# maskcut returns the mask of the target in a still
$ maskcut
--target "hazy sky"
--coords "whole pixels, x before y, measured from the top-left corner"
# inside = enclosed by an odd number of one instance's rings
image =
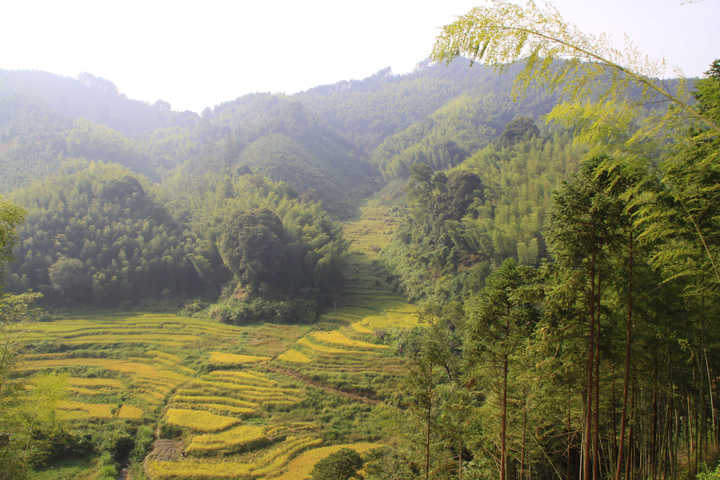
[[[112,80],[127,97],[153,102],[159,98],[170,102],[175,110],[200,110],[251,92],[264,91],[292,93],[318,85],[366,77],[389,65],[396,74],[409,71],[429,54],[439,29],[483,0],[400,0],[322,1],[236,0],[232,1],[88,0],[4,0],[0,12],[0,69],[36,69],[74,77],[83,71]],[[700,75],[720,53],[720,0],[691,1],[673,0],[555,0],[555,4],[566,19],[589,33],[609,33],[622,45],[624,33],[628,33],[640,50],[681,68],[685,75]]]

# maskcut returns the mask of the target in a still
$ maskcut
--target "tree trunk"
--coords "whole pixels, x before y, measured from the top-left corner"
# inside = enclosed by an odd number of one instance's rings
[[[704,353],[706,370],[708,383],[709,396],[711,413],[712,427],[712,435],[713,443],[716,443],[716,418],[714,404],[711,375],[707,355],[707,349],[705,349]]]
[[[462,439],[458,439],[458,480],[462,480],[463,478],[463,448]]]
[[[627,416],[628,394],[630,377],[632,334],[632,311],[633,303],[632,291],[633,269],[633,238],[631,230],[630,237],[630,248],[628,278],[627,297],[626,337],[625,359],[624,366],[623,402],[618,453],[615,475],[615,480],[620,480],[621,470],[622,468]]]
[[[600,304],[601,300],[600,275],[598,274],[596,289],[596,294],[595,327],[595,334],[594,375],[595,386],[593,391],[594,395],[593,428],[593,480],[599,480],[599,475],[600,460],[599,411],[600,406],[599,399],[600,381],[599,374],[600,352]]]
[[[524,396],[523,413],[522,428],[521,451],[520,474],[519,476],[520,480],[524,480],[525,470],[526,443],[527,412],[527,390]]]
[[[502,411],[501,416],[501,457],[500,480],[506,480],[507,451],[506,450],[506,433],[507,411],[507,391],[508,369],[508,356],[506,353],[503,358],[503,374],[502,397],[502,403],[501,407]]]
[[[425,480],[429,480],[430,458],[431,437],[432,405],[432,401],[431,392],[428,388],[428,400],[426,412],[426,429],[425,452]]]
[[[571,391],[569,383],[568,386],[568,394],[567,401],[568,399],[567,414],[567,455],[566,476],[566,480],[571,480],[571,462],[572,442],[573,436],[571,418],[571,403],[570,405]]]
[[[586,368],[586,388],[585,425],[583,443],[583,450],[584,454],[583,465],[583,480],[590,480],[591,470],[591,439],[593,403],[593,367],[595,344],[594,346],[595,332],[595,275],[596,253],[594,249],[591,256],[590,273],[590,291],[588,297],[589,316],[588,337],[588,344]]]

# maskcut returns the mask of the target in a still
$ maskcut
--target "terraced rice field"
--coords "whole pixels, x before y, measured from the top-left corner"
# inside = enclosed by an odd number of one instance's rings
[[[144,468],[151,480],[212,479],[257,479],[300,480],[306,478],[316,462],[344,446],[363,452],[381,445],[366,437],[340,438],[328,443],[327,426],[315,418],[326,408],[316,404],[336,395],[339,402],[363,402],[368,394],[377,404],[405,369],[391,346],[382,343],[388,333],[417,326],[416,310],[388,287],[387,275],[376,261],[379,249],[388,241],[394,225],[381,207],[367,207],[359,220],[345,225],[345,235],[352,243],[345,299],[322,317],[317,327],[267,324],[239,327],[220,324],[208,320],[164,314],[86,315],[23,326],[22,339],[24,346],[20,371],[22,376],[51,371],[67,373],[68,397],[58,405],[58,417],[77,425],[122,419],[158,427],[156,432],[175,432],[176,437],[156,440],[155,449],[145,460]],[[357,403],[367,410],[369,404]]]
[[[379,206],[364,207],[360,220],[344,224],[344,235],[351,243],[348,279],[346,283],[345,297],[341,306],[323,315],[322,320],[336,328],[329,330],[311,332],[301,338],[289,349],[274,358],[271,364],[296,373],[304,378],[311,378],[322,383],[354,393],[371,393],[375,397],[382,397],[384,393],[377,385],[391,385],[404,370],[404,365],[389,346],[382,343],[383,338],[397,330],[413,328],[418,324],[417,308],[409,304],[388,286],[388,275],[377,261],[379,252],[390,240],[395,224],[384,208]]]

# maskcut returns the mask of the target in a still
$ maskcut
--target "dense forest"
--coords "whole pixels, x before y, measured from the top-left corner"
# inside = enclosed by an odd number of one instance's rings
[[[52,378],[25,389],[16,371],[20,356],[29,354],[13,340],[12,327],[68,311],[158,308],[234,326],[270,324],[329,331],[326,313],[357,305],[345,289],[360,275],[343,222],[359,218],[361,204],[381,205],[393,237],[370,265],[377,276],[363,295],[387,284],[418,307],[419,325],[403,330],[389,325],[366,342],[343,338],[353,349],[389,349],[404,360],[403,378],[357,384],[313,371],[304,381],[375,406],[361,418],[383,447],[363,457],[344,447],[316,464],[312,479],[349,478],[361,469],[366,479],[640,479],[695,478],[720,454],[718,293],[720,286],[720,59],[700,79],[660,81],[629,53],[626,67],[583,34],[564,29],[561,17],[538,9],[506,5],[475,9],[442,30],[432,56],[407,75],[394,75],[387,68],[366,79],[317,87],[295,95],[253,94],[195,113],[173,111],[165,101],[150,105],[124,97],[111,82],[86,73],[72,79],[41,72],[0,71],[0,334],[0,474],[0,478],[26,479],[31,470],[79,452],[116,453],[126,447],[95,447],[102,435],[84,438],[18,406],[53,394]],[[105,463],[121,463],[131,450],[140,464],[154,433],[147,427],[143,449],[137,441]],[[64,352],[47,346],[32,359]],[[311,362],[301,350],[291,350],[297,362]],[[491,24],[512,25],[501,29],[479,28]]]

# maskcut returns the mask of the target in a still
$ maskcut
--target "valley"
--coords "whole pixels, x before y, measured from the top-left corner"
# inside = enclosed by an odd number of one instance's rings
[[[263,323],[241,327],[221,324],[209,319],[184,317],[173,314],[124,312],[72,315],[56,320],[22,325],[18,330],[22,353],[18,367],[20,375],[54,372],[63,375],[67,390],[56,406],[57,416],[75,432],[120,422],[129,433],[150,426],[158,435],[143,460],[132,465],[136,473],[140,468],[153,480],[214,478],[299,480],[307,477],[315,462],[346,446],[362,453],[382,446],[382,434],[358,423],[367,421],[373,407],[387,398],[404,372],[404,363],[391,346],[382,343],[383,338],[417,325],[417,309],[391,290],[376,254],[390,239],[395,223],[384,207],[365,206],[359,219],[344,224],[345,237],[351,241],[345,296],[313,326]]]

